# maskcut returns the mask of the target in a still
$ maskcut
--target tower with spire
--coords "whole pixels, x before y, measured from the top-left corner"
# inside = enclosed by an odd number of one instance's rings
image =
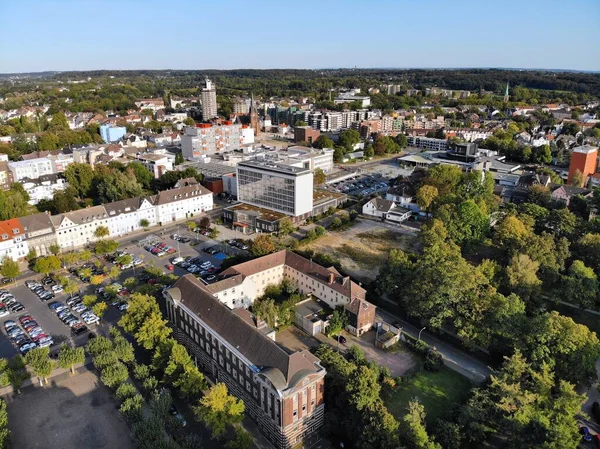
[[[504,101],[506,104],[509,100],[509,82],[507,82],[504,97]]]
[[[260,132],[260,128],[257,110],[253,94],[253,91],[251,94],[251,101],[249,113],[250,119],[250,126],[254,131],[255,136],[258,136]]]

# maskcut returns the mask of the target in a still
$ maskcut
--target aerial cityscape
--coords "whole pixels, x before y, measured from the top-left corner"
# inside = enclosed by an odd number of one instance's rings
[[[0,449],[600,449],[600,45],[600,3],[592,0],[497,2],[493,6],[470,0],[409,2],[307,2],[289,7],[276,2],[180,3],[135,0],[91,2],[33,0],[0,5],[4,48],[0,71]]]

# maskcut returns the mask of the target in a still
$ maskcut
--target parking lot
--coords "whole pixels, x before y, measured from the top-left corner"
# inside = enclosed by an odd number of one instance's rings
[[[108,389],[103,386],[95,374],[90,371],[76,376],[71,376],[56,382],[51,382],[49,387],[32,389],[25,394],[14,396],[8,400],[9,425],[11,432],[11,447],[23,449],[37,448],[50,449],[64,449],[68,448],[93,449],[109,448],[113,449],[133,449],[134,447],[129,435],[129,429],[117,410],[117,404]]]
[[[371,195],[377,192],[385,192],[388,187],[388,183],[384,177],[381,174],[377,173],[372,175],[364,174],[357,174],[355,177],[329,185],[325,188],[328,190],[347,194],[351,196],[360,196],[358,195],[366,196]]]

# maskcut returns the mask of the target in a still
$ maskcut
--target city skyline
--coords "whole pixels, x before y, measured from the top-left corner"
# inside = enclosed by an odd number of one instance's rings
[[[221,4],[200,4],[185,0],[179,3],[177,8],[166,9],[163,2],[138,0],[77,2],[70,0],[47,2],[35,0],[25,5],[15,2],[0,5],[0,15],[11,18],[0,31],[0,39],[13,44],[4,46],[0,73],[21,73],[51,71],[121,70],[195,70],[253,68],[258,69],[281,68],[315,69],[338,68],[498,68],[591,71],[600,71],[600,49],[593,44],[600,38],[600,4],[591,0],[575,0],[564,14],[558,13],[566,7],[557,1],[503,2],[491,10],[472,0],[463,0],[450,3],[434,0],[418,3],[380,0],[366,4],[356,1],[321,3],[309,0],[291,11],[272,1],[248,4],[241,1],[231,1],[225,9]],[[585,30],[585,34],[573,33],[572,30]]]

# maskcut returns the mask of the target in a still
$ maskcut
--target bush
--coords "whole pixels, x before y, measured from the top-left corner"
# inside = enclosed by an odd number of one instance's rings
[[[443,366],[443,359],[440,353],[434,350],[430,350],[426,355],[426,359],[424,364],[424,368],[430,371],[439,371]]]
[[[135,394],[134,396],[126,398],[121,405],[119,409],[120,413],[124,416],[124,418],[130,422],[139,422],[142,417],[143,397],[139,394]]]
[[[136,364],[133,369],[133,374],[135,378],[139,381],[142,381],[146,379],[150,376],[150,370],[148,366],[144,364]]]

